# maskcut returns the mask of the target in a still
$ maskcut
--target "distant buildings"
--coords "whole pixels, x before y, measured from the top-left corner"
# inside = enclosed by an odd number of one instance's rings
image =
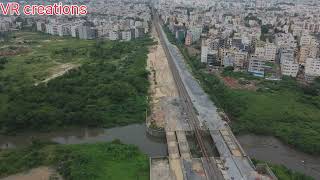
[[[178,40],[187,46],[191,46],[201,39],[201,62],[211,66],[227,67],[232,66],[239,71],[247,71],[253,73],[254,75],[263,77],[266,69],[266,77],[273,77],[268,79],[281,79],[281,75],[295,77],[299,74],[306,74],[306,76],[317,76],[317,73],[311,73],[311,58],[315,61],[320,58],[319,45],[319,36],[314,33],[320,33],[320,20],[319,16],[320,6],[320,2],[312,1],[318,5],[313,5],[306,3],[295,3],[294,6],[280,3],[275,0],[268,1],[262,0],[228,1],[206,1],[206,3],[194,2],[191,9],[189,9],[186,1],[169,1],[160,1],[156,6],[161,15],[162,20],[166,23]],[[306,68],[307,64],[308,59],[308,68]]]
[[[112,1],[113,2],[108,2],[107,6],[98,2],[89,2],[91,8],[95,7],[96,9],[91,9],[90,14],[85,17],[87,18],[76,17],[58,16],[46,17],[42,16],[33,18],[34,23],[35,22],[37,31],[45,32],[52,35],[65,36],[70,36],[82,39],[93,39],[98,38],[102,39],[117,40],[129,41],[133,39],[142,37],[149,32],[149,26],[151,19],[151,10],[146,3],[133,3],[128,6],[128,3]],[[104,11],[104,15],[100,13]],[[102,11],[97,11],[99,9]]]

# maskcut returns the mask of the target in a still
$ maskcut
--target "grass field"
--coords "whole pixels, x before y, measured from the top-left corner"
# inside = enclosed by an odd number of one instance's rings
[[[35,142],[31,146],[21,149],[17,149],[0,152],[0,177],[4,177],[13,174],[24,171],[41,166],[49,166],[54,168],[67,180],[86,180],[90,179],[99,180],[145,180],[149,179],[149,164],[148,157],[140,152],[137,147],[130,145],[125,145],[118,142],[107,143],[72,145],[64,145],[46,144]]]

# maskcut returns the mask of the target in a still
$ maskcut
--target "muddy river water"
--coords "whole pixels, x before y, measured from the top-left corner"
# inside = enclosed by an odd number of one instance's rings
[[[149,136],[146,133],[144,124],[135,124],[127,126],[104,129],[100,128],[94,129],[80,128],[64,130],[47,133],[25,133],[20,135],[14,136],[0,136],[0,146],[2,149],[5,148],[18,147],[25,146],[30,143],[31,139],[35,138],[48,141],[48,140],[63,144],[74,144],[87,143],[104,142],[108,142],[113,140],[118,139],[127,144],[133,144],[139,147],[142,151],[150,156],[163,156],[167,155],[167,150],[166,141],[158,139]]]
[[[58,143],[65,144],[94,143],[97,142],[107,142],[115,139],[119,139],[124,143],[133,144],[139,147],[142,151],[150,156],[163,156],[167,155],[167,147],[165,141],[150,137],[146,133],[144,124],[136,124],[132,125],[107,129],[93,129],[81,128],[57,131],[48,133],[26,133],[15,136],[0,136],[0,148],[10,148],[26,146],[33,137],[43,140],[50,140]],[[320,179],[320,156],[313,156],[299,152],[284,144],[275,138],[266,136],[246,135],[236,137],[239,141],[249,156],[257,159],[266,161],[277,164],[282,164],[291,169],[299,171],[314,177],[316,179]]]
[[[252,159],[253,158],[266,161],[276,164],[282,164],[289,168],[306,174],[313,177],[318,180],[320,177],[320,156],[314,156],[303,153],[297,151],[273,137],[267,136],[245,135],[239,136],[237,138],[244,149]]]

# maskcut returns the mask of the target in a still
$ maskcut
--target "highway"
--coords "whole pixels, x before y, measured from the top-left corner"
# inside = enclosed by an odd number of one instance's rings
[[[168,60],[169,66],[172,72],[175,83],[178,90],[179,96],[182,102],[182,106],[184,110],[184,111],[188,117],[190,126],[193,130],[196,138],[196,140],[199,146],[203,156],[207,162],[209,169],[207,173],[209,177],[208,178],[208,179],[213,180],[220,180],[224,179],[216,163],[212,158],[208,156],[208,151],[206,148],[202,139],[203,135],[200,126],[200,121],[199,121],[197,116],[191,99],[181,78],[178,70],[173,60],[173,58],[169,51],[167,44],[164,37],[163,33],[161,33],[161,30],[159,18],[157,15],[154,15],[154,19],[153,22],[159,36],[160,40],[161,43],[164,49],[166,56]]]

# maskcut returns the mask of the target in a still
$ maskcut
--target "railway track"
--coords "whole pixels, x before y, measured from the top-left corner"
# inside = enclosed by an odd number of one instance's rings
[[[159,22],[159,18],[154,12],[153,17],[153,23],[155,27],[159,37],[161,43],[164,49],[166,56],[168,60],[169,66],[172,72],[174,80],[178,90],[179,95],[182,100],[182,105],[184,110],[189,118],[188,122],[190,126],[193,130],[195,134],[196,140],[200,148],[201,152],[203,156],[207,162],[208,166],[208,170],[209,169],[207,173],[208,179],[213,180],[222,180],[224,179],[214,159],[210,157],[209,157],[207,148],[206,147],[202,138],[203,138],[203,134],[201,128],[199,124],[200,123],[196,114],[194,108],[192,101],[183,83],[177,68],[174,62],[170,53],[167,45],[161,32],[161,28]]]

